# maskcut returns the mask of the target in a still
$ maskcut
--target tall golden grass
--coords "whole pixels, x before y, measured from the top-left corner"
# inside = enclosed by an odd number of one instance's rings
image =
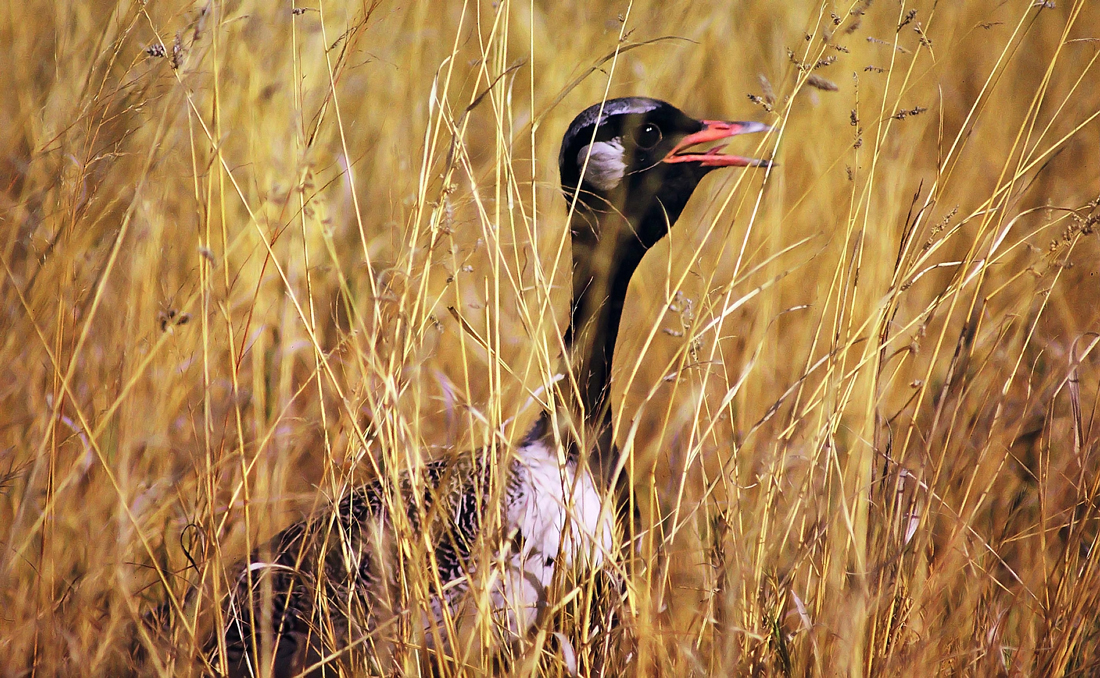
[[[776,156],[775,169],[711,176],[670,236],[649,254],[632,285],[615,367],[616,438],[628,457],[644,539],[619,565],[629,581],[629,637],[614,661],[650,675],[1093,675],[1100,671],[1099,465],[1096,433],[1100,166],[1100,6],[1087,2],[666,3],[657,1],[404,3],[136,2],[46,3],[32,0],[0,8],[0,366],[0,670],[3,675],[174,675],[199,670],[204,633],[219,613],[209,594],[224,593],[226,570],[280,528],[323,507],[351,484],[393,475],[433,458],[518,439],[537,413],[526,400],[555,373],[568,296],[568,238],[556,171],[557,143],[574,113],[605,96],[656,95],[699,117],[766,120],[775,130],[760,142],[737,139],[735,153]],[[512,674],[568,674],[568,647],[540,662],[510,664]],[[170,632],[149,621],[158,608],[173,610]],[[580,667],[594,666],[578,643]]]

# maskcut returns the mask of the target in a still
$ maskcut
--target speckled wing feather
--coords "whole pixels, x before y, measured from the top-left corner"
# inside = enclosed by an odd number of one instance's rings
[[[258,549],[238,571],[225,608],[228,616],[225,639],[231,675],[249,675],[253,647],[263,647],[265,629],[276,642],[274,666],[302,667],[320,659],[323,653],[365,641],[381,621],[391,618],[404,607],[398,595],[408,582],[402,581],[415,554],[401,551],[397,530],[407,530],[407,537],[417,537],[430,547],[428,557],[439,578],[428,577],[433,585],[430,623],[442,623],[440,597],[452,600],[466,591],[471,554],[489,535],[483,532],[495,483],[485,462],[464,454],[461,458],[426,464],[415,483],[409,474],[403,474],[399,489],[380,481],[353,490],[322,516],[292,525],[274,537],[266,548]],[[392,514],[396,509],[408,520],[404,526],[396,526]]]
[[[288,527],[238,569],[227,604],[226,653],[231,675],[251,675],[253,656],[273,656],[275,665],[301,669],[342,648],[366,644],[372,661],[385,663],[386,648],[375,642],[380,634],[392,643],[394,632],[373,633],[384,624],[404,627],[412,641],[421,633],[426,647],[456,644],[487,613],[499,643],[515,639],[533,625],[541,612],[557,565],[597,567],[612,547],[612,517],[588,472],[577,473],[574,460],[562,463],[558,447],[536,438],[522,443],[511,461],[494,467],[484,453],[428,464],[415,476],[403,474],[399,489],[380,481],[355,489],[322,516]],[[500,568],[477,578],[481,563]],[[394,511],[408,521],[395,526]],[[410,577],[422,577],[419,588]],[[412,590],[428,591],[418,598]]]

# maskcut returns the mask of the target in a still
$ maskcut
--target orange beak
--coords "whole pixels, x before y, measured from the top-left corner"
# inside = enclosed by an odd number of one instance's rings
[[[714,147],[704,152],[698,153],[686,152],[692,147],[704,143],[716,141],[742,134],[770,131],[770,127],[760,122],[733,122],[704,120],[702,130],[685,137],[661,160],[666,163],[697,162],[704,167],[769,167],[772,163],[766,160],[719,154],[726,144]]]

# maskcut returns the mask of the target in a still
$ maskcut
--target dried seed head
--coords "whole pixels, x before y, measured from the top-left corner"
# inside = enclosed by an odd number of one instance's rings
[[[893,119],[902,120],[906,118],[906,117],[919,115],[927,111],[927,108],[920,106],[915,106],[914,108],[906,110],[902,110],[892,116]]]
[[[807,84],[810,86],[823,91],[838,91],[838,86],[831,81],[812,73],[807,79]]]
[[[905,16],[901,22],[898,26],[897,30],[899,31],[905,26],[912,22],[915,17],[917,13],[917,9],[911,9]]]
[[[758,74],[758,79],[761,85],[765,102],[770,105],[774,104],[776,100],[774,90],[768,79],[762,74]]]

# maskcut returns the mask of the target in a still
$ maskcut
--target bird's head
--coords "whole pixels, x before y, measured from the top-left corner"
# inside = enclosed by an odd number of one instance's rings
[[[729,122],[694,119],[668,103],[650,98],[632,97],[611,100],[590,107],[574,118],[563,139],[559,160],[562,186],[567,200],[571,202],[579,187],[578,209],[595,213],[619,213],[625,216],[646,249],[666,234],[668,226],[676,220],[700,180],[712,170],[723,167],[761,167],[770,165],[768,161],[721,154],[722,145],[700,150],[699,145],[717,141],[737,135],[769,130],[766,125],[756,122]]]

